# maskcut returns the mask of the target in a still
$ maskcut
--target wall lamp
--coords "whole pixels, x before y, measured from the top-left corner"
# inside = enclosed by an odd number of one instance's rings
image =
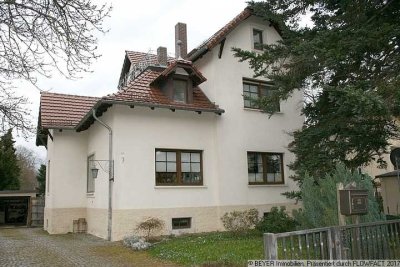
[[[111,173],[110,177],[113,177],[109,180],[114,180],[113,175],[114,171],[114,167],[113,160],[112,161],[108,160],[90,160],[90,168],[91,174],[94,179],[97,178],[99,170],[98,166],[99,167],[105,172],[108,173],[110,172]]]

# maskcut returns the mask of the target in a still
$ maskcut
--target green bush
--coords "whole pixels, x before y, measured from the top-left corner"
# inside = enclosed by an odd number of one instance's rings
[[[238,211],[234,211],[226,213],[221,217],[221,220],[226,230],[231,231],[231,232],[236,234],[245,233],[251,229],[255,227],[259,220],[258,214],[258,210],[256,209],[248,209],[250,210]]]
[[[331,174],[328,174],[324,177],[317,179],[306,174],[303,179],[303,182],[301,186],[301,192],[303,208],[292,213],[294,217],[302,229],[306,229],[338,225],[338,211],[336,187],[337,183],[343,183],[345,186],[352,183],[356,184],[357,188],[368,189],[368,214],[360,216],[360,222],[370,222],[384,220],[384,218],[380,212],[378,204],[374,196],[374,190],[372,182],[372,178],[367,175],[360,174],[356,171],[352,171],[348,169],[342,164],[338,164]],[[348,215],[347,223],[351,225],[351,221]]]
[[[256,225],[256,229],[260,232],[263,233],[279,233],[293,231],[296,229],[296,225],[297,225],[296,221],[287,214],[284,207],[281,207],[279,210],[277,207],[273,207],[266,217],[265,215],[265,217]]]

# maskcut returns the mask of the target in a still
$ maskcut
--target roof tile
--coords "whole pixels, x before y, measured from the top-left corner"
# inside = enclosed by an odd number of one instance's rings
[[[42,92],[41,95],[40,114],[40,118],[41,126],[45,128],[51,128],[55,127],[60,128],[74,128],[78,123],[90,110],[94,105],[100,98],[95,97],[72,95],[53,93],[46,92]]]

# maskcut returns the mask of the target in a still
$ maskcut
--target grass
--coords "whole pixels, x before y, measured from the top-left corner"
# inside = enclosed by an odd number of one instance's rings
[[[162,242],[152,247],[149,251],[151,255],[160,259],[171,261],[183,265],[214,265],[219,266],[224,265],[235,266],[240,266],[247,265],[247,260],[263,258],[263,243],[262,236],[256,234],[236,235],[226,232],[215,232],[205,234],[187,235],[173,238]]]

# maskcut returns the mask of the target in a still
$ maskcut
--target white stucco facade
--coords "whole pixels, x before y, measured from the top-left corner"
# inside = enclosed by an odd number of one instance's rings
[[[187,232],[197,232],[223,230],[220,218],[227,211],[242,209],[257,208],[261,214],[267,212],[274,206],[285,206],[290,210],[296,207],[295,203],[282,196],[283,192],[296,190],[296,185],[289,177],[291,173],[287,166],[295,158],[287,149],[291,139],[288,133],[301,127],[304,119],[300,114],[302,103],[302,92],[296,92],[287,101],[280,103],[280,112],[271,117],[256,110],[243,108],[243,78],[252,78],[254,74],[247,63],[239,63],[231,51],[231,46],[252,50],[252,28],[263,30],[264,42],[271,43],[280,38],[274,28],[258,19],[251,17],[239,25],[227,36],[221,58],[218,57],[219,45],[193,63],[208,80],[199,86],[212,102],[216,103],[226,112],[221,115],[205,112],[198,114],[192,111],[161,109],[151,109],[147,107],[130,107],[126,105],[113,105],[99,118],[113,129],[113,143],[114,179],[112,192],[112,240],[120,240],[125,236],[133,233],[137,223],[150,216],[164,220],[166,227],[164,234],[176,233],[171,224],[172,218],[191,217],[192,221],[190,228],[178,231]],[[54,140],[48,139],[48,169],[45,217],[45,229],[50,233],[64,233],[72,231],[72,221],[82,217],[87,219],[89,233],[106,238],[107,233],[108,181],[107,173],[101,169],[95,181],[95,193],[87,193],[87,156],[94,155],[95,160],[106,160],[108,156],[108,131],[96,121],[87,130],[80,132],[69,130],[50,130]],[[185,149],[202,151],[203,186],[157,186],[155,179],[155,149]],[[249,185],[247,155],[248,151],[283,153],[284,185]]]

